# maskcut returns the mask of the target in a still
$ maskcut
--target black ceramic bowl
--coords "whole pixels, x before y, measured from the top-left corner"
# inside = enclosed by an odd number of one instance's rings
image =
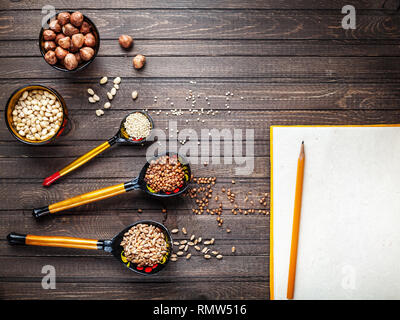
[[[90,24],[91,28],[91,32],[94,36],[96,40],[96,45],[92,48],[94,49],[94,53],[93,57],[89,60],[88,61],[84,61],[80,64],[78,64],[77,68],[73,69],[74,70],[69,70],[62,65],[59,61],[56,64],[52,65],[48,63],[49,65],[58,70],[66,72],[74,72],[82,70],[86,68],[96,57],[98,53],[100,46],[100,38],[98,30],[94,23],[88,17],[84,15],[84,21],[85,21]],[[43,33],[46,29],[42,27],[40,31],[39,38],[39,48],[41,53],[44,59],[46,52],[44,48],[44,44],[45,40],[43,40]],[[72,11],[68,11],[70,14],[74,12]],[[48,23],[50,22],[50,18],[47,22]],[[46,63],[48,62],[45,59]],[[57,13],[56,18],[58,14],[59,13]]]
[[[68,120],[68,114],[66,104],[64,100],[60,94],[55,90],[51,88],[41,85],[27,85],[18,89],[13,92],[8,100],[5,110],[5,120],[7,127],[13,136],[18,140],[26,144],[33,145],[43,145],[51,142],[55,140],[63,132]],[[44,90],[55,96],[59,102],[62,107],[63,111],[63,118],[61,124],[59,128],[53,136],[45,140],[41,140],[39,141],[27,139],[27,138],[20,135],[17,130],[12,124],[13,118],[12,112],[19,99],[25,91],[29,91],[32,90]]]

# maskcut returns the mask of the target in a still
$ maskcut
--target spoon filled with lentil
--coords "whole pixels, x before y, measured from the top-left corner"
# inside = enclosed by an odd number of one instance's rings
[[[63,176],[71,172],[84,164],[112,146],[117,143],[133,144],[134,145],[143,144],[150,135],[152,129],[154,129],[154,124],[152,119],[149,114],[143,111],[135,110],[123,118],[119,130],[116,135],[72,162],[62,169],[44,179],[43,186],[49,186]]]
[[[175,153],[169,152],[170,153],[153,158],[146,163],[140,172],[139,176],[130,181],[123,183],[111,186],[73,197],[44,207],[33,209],[33,216],[36,218],[52,214],[96,201],[108,198],[134,190],[141,190],[152,196],[165,198],[179,195],[186,191],[189,185],[191,178],[191,172],[189,163],[181,156]]]

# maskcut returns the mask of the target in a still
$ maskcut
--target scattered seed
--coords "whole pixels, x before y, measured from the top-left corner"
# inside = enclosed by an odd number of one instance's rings
[[[138,96],[138,92],[137,91],[133,91],[132,94],[132,99],[135,100]]]
[[[210,259],[211,257],[211,256],[207,254],[205,255],[204,256],[205,259]]]
[[[216,256],[216,258],[220,260],[221,258],[222,260],[223,256],[219,254],[219,255]]]
[[[111,107],[111,103],[110,102],[106,102],[104,105],[105,110],[106,109],[109,109]]]
[[[99,96],[95,94],[94,93],[93,98],[96,102],[100,100]]]
[[[180,245],[178,249],[181,250],[182,250],[186,247],[185,246],[183,243],[182,245]]]
[[[116,95],[117,90],[115,90],[117,89],[113,87],[110,92],[112,96],[113,94],[113,96]]]
[[[90,103],[96,103],[96,101],[93,97],[89,97],[88,99]]]
[[[180,244],[184,244],[183,245],[187,243],[187,240],[182,240],[181,239]]]
[[[89,88],[87,90],[88,94],[92,95],[92,97],[95,93],[93,89]]]
[[[177,246],[179,246],[180,245],[178,241],[174,241],[173,244]]]
[[[104,113],[104,111],[100,109],[96,110],[96,115],[99,117],[103,115]]]
[[[198,251],[200,251],[201,248],[198,246],[193,247]]]
[[[172,228],[171,233],[175,234],[179,232],[179,229],[173,229]]]
[[[179,251],[175,254],[177,254],[177,256],[181,256],[185,253],[183,251]]]
[[[231,250],[233,254],[234,253],[236,252],[236,249],[234,245]]]
[[[209,249],[206,247],[204,247],[201,252],[204,253],[206,253]]]
[[[109,100],[112,100],[113,99],[113,95],[109,92],[107,92],[107,96]]]
[[[121,78],[120,77],[116,77],[113,81],[113,83],[118,85],[119,84],[121,83]]]
[[[178,260],[177,259],[176,257],[171,257],[170,260],[174,262]]]
[[[183,234],[187,235],[185,234],[187,234],[186,228],[183,227],[182,230]]]
[[[187,260],[191,258],[191,253],[187,254],[186,258]]]

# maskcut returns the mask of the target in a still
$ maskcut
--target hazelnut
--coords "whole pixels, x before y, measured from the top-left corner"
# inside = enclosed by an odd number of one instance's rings
[[[59,39],[58,44],[60,46],[64,49],[69,49],[71,45],[71,41],[70,37],[66,36],[66,37]]]
[[[71,41],[71,45],[69,49],[69,52],[74,53],[78,52],[80,48],[76,47],[72,44],[72,43]]]
[[[47,29],[43,31],[43,39],[47,41],[54,40],[56,37],[56,35],[54,31]]]
[[[121,35],[119,38],[119,43],[123,48],[127,49],[131,47],[133,43],[133,40],[131,36],[127,35]]]
[[[47,63],[51,64],[52,65],[56,64],[57,62],[57,58],[54,51],[51,50],[47,52],[44,57]]]
[[[89,61],[94,55],[94,49],[90,47],[84,47],[80,49],[80,55],[83,61]]]
[[[82,61],[82,59],[79,52],[77,52],[74,54],[76,59],[77,59],[78,64],[80,64]]]
[[[78,62],[74,54],[70,53],[69,53],[65,56],[64,61],[64,65],[68,70],[72,70],[76,68],[78,66]]]
[[[82,13],[78,11],[74,12],[70,15],[70,23],[77,27],[80,27],[82,25],[83,21],[84,18]]]
[[[91,26],[88,22],[84,21],[83,22],[80,28],[80,33],[85,34],[89,33],[91,30]]]
[[[81,48],[83,45],[85,41],[85,36],[83,34],[79,33],[78,34],[74,34],[72,37],[72,45],[76,48]]]
[[[43,45],[43,47],[45,51],[54,50],[56,49],[56,43],[53,41],[45,41]]]
[[[75,34],[79,33],[79,31],[76,27],[69,23],[68,23],[62,27],[62,31],[66,36],[70,36],[70,37]]]
[[[85,35],[85,39],[84,42],[85,46],[92,47],[94,47],[96,44],[96,39],[92,33],[89,33]]]
[[[49,29],[55,32],[56,33],[62,32],[61,31],[61,26],[58,22],[57,20],[52,20],[49,24]]]
[[[65,37],[66,37],[63,33],[59,33],[58,35],[57,33],[55,40],[54,40],[57,46],[58,44],[59,46],[58,42],[59,40]]]
[[[144,55],[139,54],[137,55],[133,58],[133,65],[135,69],[140,69],[145,65],[146,59]]]
[[[66,12],[61,12],[63,13],[59,13],[57,17],[57,20],[60,25],[63,26],[70,22],[70,13]]]
[[[55,49],[55,54],[57,58],[57,59],[62,60],[63,60],[68,53],[68,51],[59,46]]]

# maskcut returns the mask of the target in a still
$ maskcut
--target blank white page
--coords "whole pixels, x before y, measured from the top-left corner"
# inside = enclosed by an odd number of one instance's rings
[[[286,299],[297,165],[301,141],[305,146],[305,164],[294,299],[400,299],[400,127],[272,127],[272,215],[273,287],[274,299]]]

